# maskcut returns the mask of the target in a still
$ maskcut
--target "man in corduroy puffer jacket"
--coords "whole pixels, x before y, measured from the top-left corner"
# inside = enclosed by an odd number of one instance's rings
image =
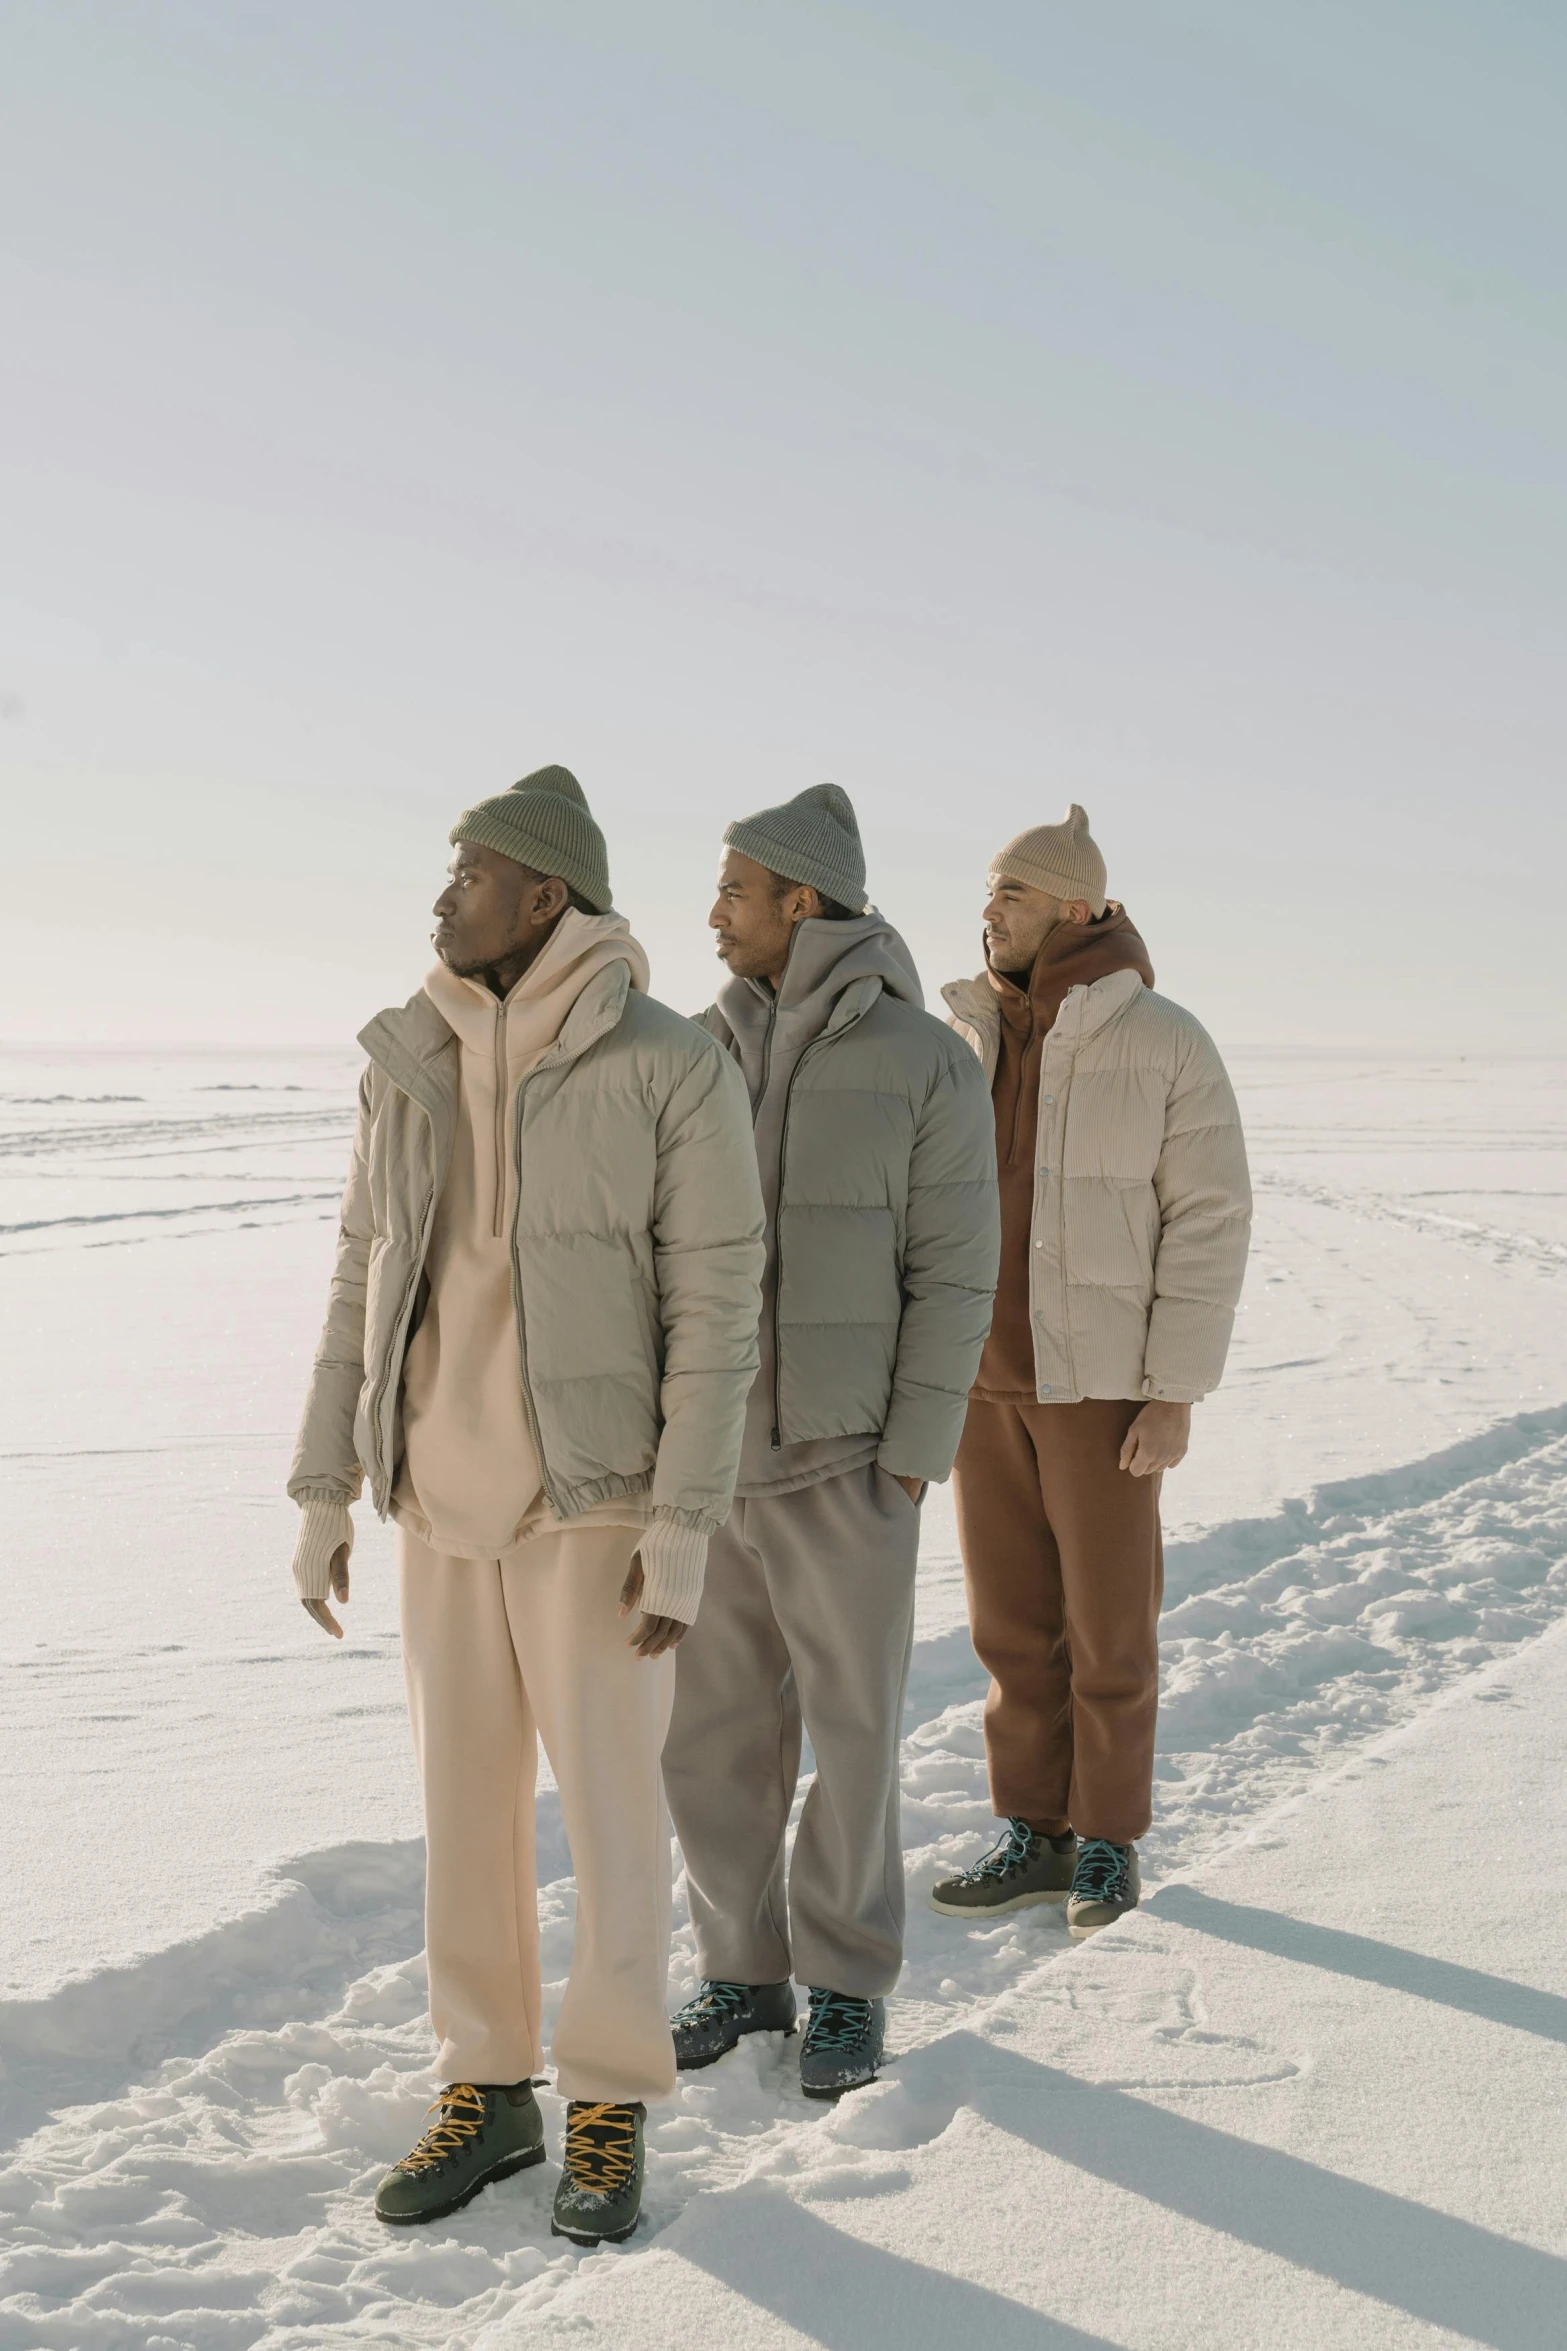
[[[975,1650],[992,1675],[984,1726],[993,1807],[1009,1824],[990,1854],[932,1892],[936,1909],[981,1920],[1033,1903],[1064,1900],[1074,1938],[1108,1925],[1138,1902],[1137,1842],[1151,1819],[1162,1569],[1159,1481],[1186,1453],[1193,1406],[1220,1382],[1246,1263],[1252,1202],[1234,1093],[1213,1042],[1190,1014],[1155,992],[1148,953],[1121,905],[1106,901],[1106,866],[1077,804],[1062,823],[1020,833],[993,861],[985,913],[986,971],[943,990],[956,1028],[972,1046],[993,1089],[1003,1244],[995,1310],[956,1463],[955,1494]]]
[[[659,1771],[679,1642],[698,1610],[708,1538],[730,1511],[746,1395],[756,1368],[763,1221],[742,1082],[711,1036],[649,997],[647,958],[612,904],[605,842],[574,776],[551,766],[459,816],[449,883],[436,901],[435,966],[409,1004],[379,1014],[360,1036],[368,1056],[329,1304],[288,1486],[303,1511],[293,1570],[304,1607],[328,1634],[341,1635],[329,1601],[348,1599],[351,1504],[362,1488],[398,1528],[403,1654],[427,1822],[427,1969],[442,2088],[436,2121],[379,2184],[375,2210],[393,2226],[439,2221],[508,2173],[545,2160],[543,2119],[530,2085],[544,2058],[533,1819],[538,1740],[553,1763],[578,1886],[574,1956],[552,2043],[568,2123],[553,2228],[576,2242],[619,2241],[637,2225],[643,2176],[645,2105],[675,2086],[666,2004],[672,1857]]]
[[[702,1614],[682,1648],[664,1773],[685,1862],[703,1986],[674,2022],[678,2062],[687,2068],[713,2062],[744,2033],[793,2027],[795,1973],[811,1992],[800,2074],[807,2094],[828,2099],[874,2078],[882,2049],[883,2000],[901,1971],[904,1900],[898,1769],[902,1701],[912,1638],[920,1501],[926,1484],[949,1474],[991,1312],[999,1245],[992,1124],[984,1074],[964,1043],[926,1011],[909,949],[866,899],[865,863],[853,806],[839,787],[824,784],[730,826],[711,925],[729,975],[704,1023],[738,1064],[749,1090],[767,1223],[760,1366],[749,1397],[734,1511],[712,1542]],[[785,1885],[784,1848],[804,1725],[817,1761]]]

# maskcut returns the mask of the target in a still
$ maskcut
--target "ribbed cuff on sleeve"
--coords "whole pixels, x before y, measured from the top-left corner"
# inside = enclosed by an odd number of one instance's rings
[[[695,1622],[701,1598],[710,1535],[661,1515],[656,1515],[643,1535],[639,1549],[644,1577],[641,1607],[649,1616],[669,1616],[687,1624]]]
[[[346,1542],[351,1552],[354,1538],[353,1521],[346,1503],[329,1498],[312,1496],[301,1502],[301,1523],[292,1566],[293,1576],[300,1599],[323,1599],[330,1596],[330,1564],[335,1551]]]

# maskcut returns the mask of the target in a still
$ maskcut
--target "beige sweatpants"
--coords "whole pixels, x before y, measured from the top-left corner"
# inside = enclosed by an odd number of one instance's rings
[[[674,1690],[675,1654],[640,1660],[627,1644],[632,1622],[617,1617],[620,1589],[640,1535],[632,1528],[588,1528],[535,1537],[498,1560],[445,1557],[399,1529],[403,1651],[414,1742],[423,1784],[427,1848],[426,1933],[431,2012],[442,2080],[511,2084],[543,2065],[535,1847],[535,1787],[539,1738],[555,1774],[578,1887],[574,1956],[552,2043],[559,2090],[566,2098],[635,2101],[669,2096],[676,2076],[666,2006],[671,1890],[670,1834],[659,1769]]]

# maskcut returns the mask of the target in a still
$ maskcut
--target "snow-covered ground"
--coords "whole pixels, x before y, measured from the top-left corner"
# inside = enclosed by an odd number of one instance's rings
[[[1300,1998],[1288,1960],[1221,1937],[1227,1996],[1252,2023],[1216,2026],[1204,1926],[1167,1897],[1114,1937],[1072,1955],[1051,1912],[970,1931],[926,1911],[919,1893],[988,1832],[973,1665],[946,1497],[929,1503],[904,1760],[912,1935],[887,2084],[825,2121],[791,2089],[787,2056],[747,2048],[686,2087],[652,2130],[647,2222],[630,2249],[582,2263],[549,2238],[547,2173],[510,2184],[433,2234],[390,2245],[366,2214],[365,2185],[409,2140],[429,2091],[418,1924],[420,1861],[385,1534],[361,1527],[348,1641],[321,1640],[291,1597],[283,1472],[328,1264],[355,1071],[352,1055],[10,1054],[0,1059],[0,1408],[6,1493],[0,1776],[0,2245],[0,2351],[508,2343],[547,2331],[615,2342],[943,2343],[963,2319],[1008,2344],[1257,2342],[1550,2341],[1519,2318],[1544,2271],[1487,2254],[1515,2312],[1477,2334],[1473,2298],[1400,2302],[1374,2268],[1342,2272],[1116,2174],[1115,2195],[1186,2216],[1169,2245],[1188,2315],[1151,2329],[1131,2218],[1080,2207],[1104,2238],[1102,2293],[1074,2284],[1083,2257],[1049,2218],[1094,2114],[1071,2085],[1117,2083],[1123,2101],[1266,2096],[1268,2120],[1204,2125],[1280,2144],[1342,2128],[1302,2086],[1332,2076],[1352,2108],[1400,2093],[1390,2075],[1362,2094],[1303,2026],[1254,2023]],[[1370,1763],[1412,1738],[1452,1764],[1453,1862],[1427,1920],[1528,1904],[1529,1860],[1496,1859],[1487,1828],[1515,1792],[1445,1734],[1550,1647],[1524,1651],[1567,1607],[1567,1063],[1235,1056],[1258,1180],[1257,1246],[1228,1382],[1199,1413],[1193,1456],[1165,1489],[1170,1535],[1158,1823],[1144,1850],[1151,1885],[1179,1878],[1231,1907],[1263,1899],[1224,1874],[1300,1838],[1333,1787],[1394,1788]],[[1388,1795],[1372,1911],[1343,1890],[1332,1836],[1314,1833],[1277,1906],[1339,1934],[1427,1891],[1428,1821]],[[997,2177],[987,2085],[1024,2045],[1067,2138],[1000,2163],[1009,2180],[1043,2163],[1034,2244],[1002,2192],[980,2213],[967,2181]],[[570,1937],[570,1864],[545,1790],[546,1958],[560,1988]],[[1511,1722],[1559,1741],[1561,1673]],[[1352,2135],[1312,2162],[1364,2177],[1384,2142]],[[1485,2226],[1541,2244],[1536,2206],[1501,2196]],[[1528,1939],[1465,1962],[1536,1982]],[[1464,2211],[1414,2164],[1396,2198]],[[1149,2128],[1176,2176],[1211,2144]],[[1560,1812],[1535,1882],[1561,1866]],[[1245,2323],[1201,2325],[1230,2292]],[[691,1978],[682,1936],[671,1995]]]

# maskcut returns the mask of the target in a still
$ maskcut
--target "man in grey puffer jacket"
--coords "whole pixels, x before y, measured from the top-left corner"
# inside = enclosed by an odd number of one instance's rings
[[[863,853],[852,803],[827,784],[730,826],[711,925],[730,975],[704,1022],[740,1065],[750,1092],[767,1225],[760,1368],[749,1395],[735,1509],[712,1543],[703,1612],[681,1651],[664,1775],[685,1860],[703,1987],[674,2022],[681,2067],[709,2064],[747,2032],[793,2027],[795,1970],[811,1989],[800,2075],[807,2094],[828,2098],[874,2078],[881,2052],[883,1998],[901,1971],[904,1900],[897,1760],[913,1620],[920,1500],[926,1483],[949,1476],[990,1318],[999,1246],[993,1129],[983,1072],[957,1036],[923,1010],[919,979],[902,938],[866,901]],[[785,1889],[784,1840],[800,1763],[802,1722],[817,1760]]]

